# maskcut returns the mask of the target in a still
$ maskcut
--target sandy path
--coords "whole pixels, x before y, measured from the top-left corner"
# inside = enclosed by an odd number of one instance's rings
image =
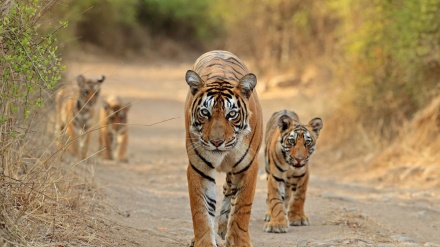
[[[107,203],[114,209],[107,218],[112,222],[108,230],[109,241],[116,246],[188,246],[192,235],[192,226],[186,180],[186,167],[187,161],[184,143],[183,104],[187,90],[187,86],[183,79],[185,71],[191,66],[187,64],[167,65],[128,64],[123,62],[100,62],[69,62],[70,80],[79,73],[89,76],[106,75],[107,79],[104,84],[103,95],[117,94],[133,104],[129,114],[130,131],[129,150],[129,164],[123,164],[95,160],[92,165],[95,172],[95,179],[107,198]],[[416,191],[383,189],[379,190],[367,185],[337,183],[318,171],[319,167],[326,166],[325,157],[319,156],[319,147],[312,162],[312,175],[306,203],[306,211],[311,221],[311,226],[303,227],[291,227],[287,234],[270,234],[263,231],[263,218],[265,211],[266,182],[263,171],[263,158],[260,153],[260,176],[258,180],[250,227],[254,246],[397,246],[440,246],[440,205],[439,195],[428,191]],[[302,119],[309,119],[322,113],[324,109],[322,101],[311,105],[311,97],[307,95],[274,99],[272,94],[260,94],[265,123],[273,111],[285,108],[296,110]],[[217,182],[218,189],[217,202],[221,202],[221,194],[224,175],[219,175]],[[221,247],[223,241],[218,239]],[[168,121],[148,126],[166,120]]]

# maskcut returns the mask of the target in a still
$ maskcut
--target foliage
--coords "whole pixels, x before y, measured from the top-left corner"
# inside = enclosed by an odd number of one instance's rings
[[[210,10],[216,1],[210,0],[155,0],[140,0],[140,10],[138,14],[139,21],[144,25],[148,27],[155,33],[157,32],[166,34],[170,37],[182,39],[186,39],[194,41],[211,41],[215,34],[219,34],[218,25],[214,17],[210,15]]]
[[[241,1],[226,0],[217,1],[212,14],[218,16],[224,25],[226,49],[237,51],[243,56],[248,56],[254,60],[260,74],[271,76],[286,70],[302,70],[305,65],[316,62],[319,58],[332,56],[332,48],[335,43],[335,31],[337,18],[334,14],[333,1],[324,1],[279,0],[273,1],[269,0],[259,1],[257,5],[254,1],[249,0]]]
[[[52,34],[41,36],[38,32],[40,26],[37,22],[41,15],[41,3],[37,0],[31,1],[22,1],[17,4],[13,4],[7,15],[1,17],[0,24],[0,70],[2,83],[0,93],[0,128],[3,141],[9,138],[24,134],[17,129],[17,125],[25,123],[25,121],[35,109],[40,108],[44,105],[44,93],[49,92],[60,78],[60,71],[64,68],[61,64],[61,58],[56,54],[57,46],[53,43],[57,41]]]
[[[58,54],[54,30],[42,36],[40,22],[42,15],[54,2],[38,0],[22,1],[8,1],[1,7],[0,18],[0,245],[5,246],[27,246],[29,241],[36,243],[45,238],[46,242],[58,240],[58,231],[72,222],[71,211],[75,199],[65,192],[70,190],[68,184],[72,182],[70,178],[64,178],[62,172],[54,166],[56,154],[49,151],[51,135],[47,135],[45,128],[48,119],[47,104],[54,92],[54,88],[60,79],[60,74],[64,67]],[[64,207],[60,200],[64,200],[68,202],[70,208]],[[60,218],[58,212],[64,214]]]
[[[71,28],[63,31],[61,35],[63,43],[72,47],[71,41],[77,40],[81,43],[90,43],[114,54],[122,54],[127,51],[145,49],[155,49],[151,43],[163,37],[178,41],[182,45],[191,44],[198,45],[213,38],[219,33],[217,24],[209,14],[210,7],[214,1],[196,0],[189,1],[185,0],[60,0],[61,4],[57,5],[52,14],[58,18],[67,16],[70,21]]]
[[[378,0],[359,3],[350,2],[349,6],[351,11],[346,13],[345,20],[356,20],[346,23],[348,30],[352,30],[346,37],[344,55],[346,60],[342,67],[348,76],[351,85],[346,85],[351,96],[348,103],[352,103],[357,113],[355,118],[369,130],[376,131],[386,139],[391,139],[395,135],[396,127],[400,126],[418,110],[429,102],[440,90],[438,82],[440,75],[440,1],[436,0],[410,1],[382,1]]]

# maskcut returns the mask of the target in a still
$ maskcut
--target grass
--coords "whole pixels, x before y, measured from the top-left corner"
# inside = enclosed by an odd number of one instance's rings
[[[57,148],[54,144],[55,136],[44,120],[50,115],[48,108],[38,110],[33,121],[23,131],[27,134],[21,139],[9,138],[3,134],[1,146],[2,162],[0,180],[0,219],[1,241],[7,246],[38,245],[50,243],[57,245],[93,245],[99,235],[95,228],[97,224],[93,209],[97,207],[97,200],[99,196],[90,178],[91,177],[86,164],[79,166],[72,166],[62,160],[62,156],[66,147]],[[10,125],[9,127],[18,127]],[[3,129],[2,133],[6,133]]]

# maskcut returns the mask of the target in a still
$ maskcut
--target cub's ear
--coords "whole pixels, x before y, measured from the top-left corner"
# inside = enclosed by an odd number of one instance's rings
[[[186,73],[185,79],[187,83],[190,87],[190,92],[191,90],[192,95],[195,95],[200,89],[203,85],[203,82],[199,75],[195,72],[191,70],[188,70]]]
[[[320,130],[321,130],[323,126],[323,122],[322,122],[321,118],[315,118],[311,120],[308,124],[309,127],[313,129],[312,130],[316,136],[319,136]]]
[[[255,87],[257,83],[257,79],[255,75],[251,73],[247,73],[249,74],[244,75],[240,80],[237,87],[238,87],[241,93],[247,98],[249,98]]]
[[[131,107],[131,102],[127,103],[126,103],[124,107],[124,108],[127,113]]]
[[[104,82],[105,78],[104,74],[103,76],[102,74],[97,80],[97,82],[101,83]]]
[[[103,106],[106,111],[110,109],[110,104],[108,102],[104,101],[103,104]]]
[[[83,75],[79,75],[76,79],[79,86],[82,86],[86,80],[84,76]]]
[[[280,127],[281,132],[282,132],[289,128],[291,124],[291,120],[293,120],[287,115],[282,115],[278,120],[278,124],[277,122],[279,129]]]

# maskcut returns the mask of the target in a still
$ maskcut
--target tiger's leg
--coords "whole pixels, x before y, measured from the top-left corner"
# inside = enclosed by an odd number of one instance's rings
[[[187,168],[188,187],[189,193],[191,210],[194,233],[193,247],[212,247],[216,245],[214,226],[216,202],[216,197],[215,170],[211,169],[207,175],[191,164]]]
[[[78,139],[79,137],[76,131],[75,130],[75,126],[74,128],[73,123],[69,123],[67,127],[67,133],[69,138],[68,143],[69,143],[69,147],[68,147],[72,154],[76,156],[79,156],[78,148],[79,144],[79,140]]]
[[[224,197],[222,206],[219,218],[218,226],[218,230],[217,232],[219,236],[223,239],[225,239],[227,231],[227,227],[229,218],[229,216],[231,209],[231,198],[233,194],[232,191],[231,176],[233,175],[229,172],[226,177],[226,179],[225,183],[223,187],[223,191]]]
[[[87,157],[88,146],[90,137],[90,133],[87,132],[87,130],[84,130],[83,134],[80,137],[80,145],[81,155],[81,159],[86,159]]]
[[[247,170],[242,170],[232,174],[231,179],[231,190],[232,194],[231,203],[231,210],[228,223],[226,238],[226,247],[231,247],[235,246],[246,247],[252,246],[250,239],[248,227],[249,227],[250,217],[255,191],[256,183],[258,172],[258,163],[256,160],[252,162]]]
[[[266,200],[267,210],[265,214],[264,219],[265,222],[269,222],[271,217],[271,216],[269,208],[269,194],[267,194]]]
[[[269,153],[268,147],[265,148],[265,154],[264,152],[265,158],[265,162],[266,180],[268,183],[268,180],[270,176],[270,162],[268,153]],[[264,219],[265,222],[269,222],[270,220],[269,200],[269,194],[268,192],[266,199],[267,210],[265,214]]]
[[[302,183],[298,183],[298,186],[297,186],[295,191],[292,191],[293,195],[289,202],[288,216],[289,220],[291,226],[306,226],[310,224],[308,218],[304,212],[304,205],[306,197],[306,193],[308,184],[309,177],[309,173],[307,172],[306,176],[304,178],[304,182]]]
[[[108,133],[107,129],[104,127],[100,129],[100,142],[101,158],[110,160],[112,159],[111,140],[111,133]]]
[[[285,194],[285,181],[280,178],[275,179],[273,175],[270,175],[268,179],[268,210],[270,213],[270,218],[269,222],[265,223],[264,230],[266,232],[279,233],[283,233],[287,232],[288,226],[287,212],[286,208],[284,204]]]
[[[58,111],[58,108],[57,110],[56,120],[55,129],[56,143],[58,148],[61,148],[62,146],[62,138],[65,133],[65,126],[64,121],[63,121],[61,116],[61,112]]]
[[[119,133],[117,137],[117,142],[116,159],[119,161],[124,162],[128,162],[126,155],[126,151],[128,142],[128,133],[124,132],[126,133]]]

